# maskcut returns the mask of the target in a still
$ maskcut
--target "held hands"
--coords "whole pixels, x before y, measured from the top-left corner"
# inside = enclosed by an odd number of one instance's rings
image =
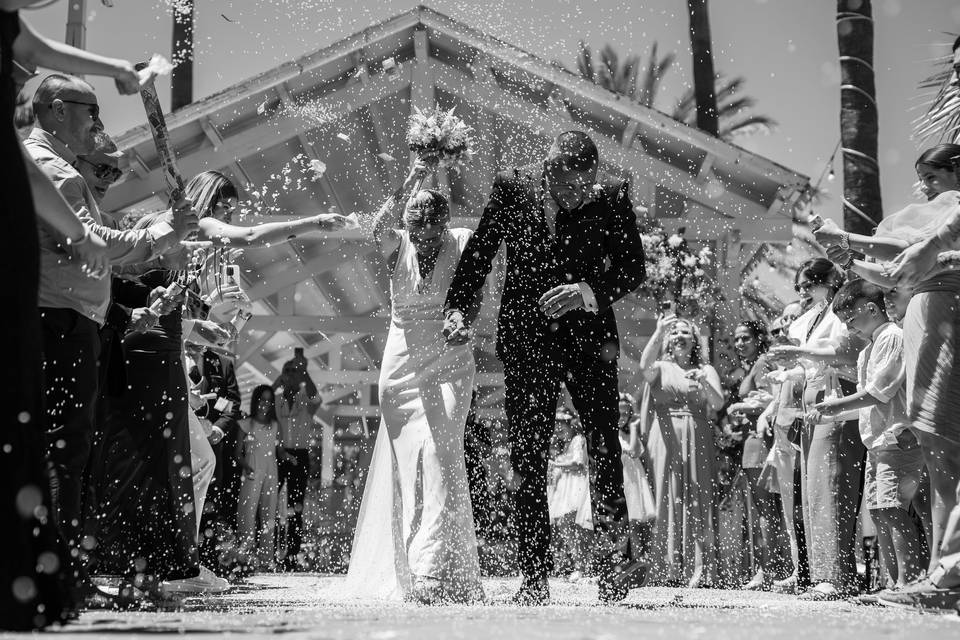
[[[843,411],[842,407],[837,400],[825,400],[815,405],[805,414],[804,419],[807,424],[820,424],[835,418],[840,415]]]
[[[465,344],[472,338],[472,332],[465,324],[463,315],[459,310],[449,309],[446,314],[442,330],[442,334],[447,344],[453,346],[457,346]]]
[[[568,284],[555,287],[549,290],[539,298],[540,309],[547,317],[554,318],[558,318],[573,310],[584,308],[584,303],[580,287],[576,284]]]
[[[852,252],[848,249],[843,249],[838,245],[831,245],[826,248],[827,257],[832,262],[847,268],[852,262],[853,257]]]

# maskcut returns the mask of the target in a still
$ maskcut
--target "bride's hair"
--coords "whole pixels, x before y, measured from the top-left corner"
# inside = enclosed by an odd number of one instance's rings
[[[404,222],[407,226],[411,224],[436,226],[449,223],[450,209],[446,197],[439,191],[432,189],[422,189],[410,198],[410,207],[404,212]]]

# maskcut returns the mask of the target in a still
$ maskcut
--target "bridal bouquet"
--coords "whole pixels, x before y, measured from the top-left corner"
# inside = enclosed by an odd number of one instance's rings
[[[639,296],[651,299],[659,305],[664,302],[673,301],[679,314],[692,317],[711,308],[719,297],[719,288],[710,274],[712,253],[706,246],[694,253],[684,238],[684,228],[680,229],[676,234],[668,235],[662,227],[654,226],[641,233],[646,263],[646,279],[637,292]]]
[[[458,170],[471,158],[472,136],[473,129],[456,116],[453,109],[445,111],[435,107],[431,110],[422,111],[416,108],[410,119],[406,139],[410,150],[427,157],[434,156],[438,158],[440,166]]]

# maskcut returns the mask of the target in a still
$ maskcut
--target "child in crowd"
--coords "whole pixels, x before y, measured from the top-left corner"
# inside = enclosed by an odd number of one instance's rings
[[[656,517],[656,505],[644,463],[645,447],[639,433],[640,421],[635,415],[634,409],[636,405],[635,399],[629,394],[621,393],[619,397],[619,437],[621,445],[624,482],[624,492],[627,508],[632,555],[635,560],[641,559],[645,556],[649,546],[653,522]]]
[[[555,523],[563,548],[573,562],[573,570],[569,576],[570,581],[575,581],[584,576],[589,565],[587,537],[588,531],[593,529],[588,468],[587,442],[573,415],[562,407],[557,413],[555,434],[559,441],[558,449],[563,452],[549,461],[548,472],[553,488],[548,499],[548,507],[551,520]]]
[[[237,440],[237,457],[240,461],[244,474],[239,496],[238,529],[242,552],[251,558],[251,563],[258,563],[260,570],[271,571],[276,570],[274,539],[276,523],[278,487],[277,448],[279,444],[279,428],[276,416],[273,391],[269,385],[260,385],[254,389],[251,396],[250,417],[240,422],[241,433]]]
[[[868,451],[864,499],[877,527],[881,555],[891,579],[898,588],[919,577],[922,571],[919,555],[919,529],[908,511],[920,482],[922,458],[916,438],[908,428],[906,404],[902,330],[887,317],[882,288],[863,280],[854,280],[841,287],[833,301],[833,312],[846,324],[849,331],[869,342],[858,358],[858,392],[843,398],[830,398],[816,405],[807,416],[807,420],[816,424],[826,420],[844,420],[848,412],[859,410],[861,436]]]

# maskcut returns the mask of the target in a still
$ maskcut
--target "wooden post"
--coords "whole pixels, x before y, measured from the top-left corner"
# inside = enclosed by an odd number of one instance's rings
[[[68,17],[67,21],[65,43],[79,49],[85,49],[86,31],[86,0],[70,0],[68,3]]]
[[[176,61],[171,77],[171,111],[175,111],[193,102],[194,9],[193,0],[185,0],[178,8],[174,8],[173,13],[172,58]]]

